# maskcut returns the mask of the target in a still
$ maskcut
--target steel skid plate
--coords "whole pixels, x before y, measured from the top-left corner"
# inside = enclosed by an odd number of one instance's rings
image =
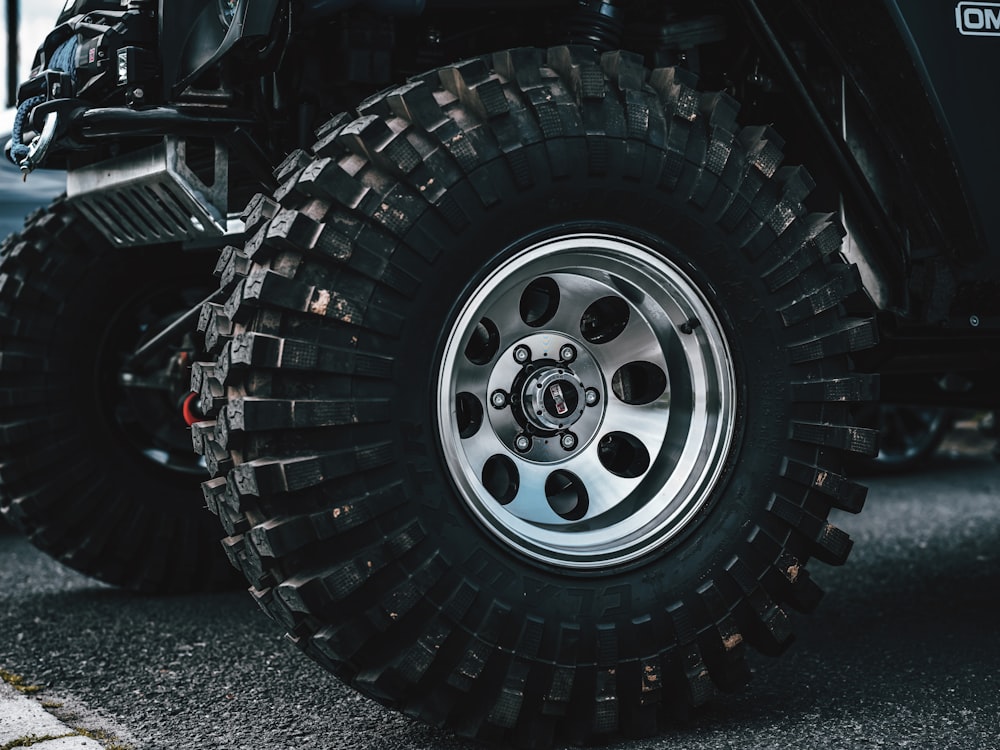
[[[167,136],[159,144],[69,172],[67,180],[67,193],[70,200],[113,245],[127,247],[216,238],[227,234],[228,166],[228,150],[217,140],[212,147],[211,163],[201,154],[201,168],[197,174],[189,165],[189,145],[185,139]]]

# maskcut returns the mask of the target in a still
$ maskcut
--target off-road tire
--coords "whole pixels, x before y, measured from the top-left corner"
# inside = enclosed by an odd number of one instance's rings
[[[208,274],[210,256],[185,257],[178,247],[115,249],[61,198],[52,204],[29,217],[22,232],[7,237],[0,251],[0,509],[5,517],[42,550],[73,568],[108,583],[146,592],[178,592],[231,586],[236,579],[219,547],[216,522],[204,509],[196,460],[183,472],[148,459],[118,426],[121,406],[111,394],[116,385],[117,332],[140,325],[125,318],[133,307],[164,289],[184,292],[184,285]],[[133,414],[131,418],[149,420],[151,430],[172,430],[181,442],[184,428],[180,408],[170,414],[179,425],[154,424],[163,414]],[[193,289],[190,304],[196,304],[208,293]]]
[[[746,645],[776,655],[792,640],[785,607],[811,611],[821,594],[804,566],[811,556],[836,565],[845,561],[852,542],[826,519],[832,507],[858,512],[866,491],[841,475],[845,451],[875,452],[875,434],[851,425],[853,405],[875,398],[876,380],[850,372],[850,352],[875,344],[874,321],[847,316],[843,303],[858,290],[857,273],[838,258],[842,230],[834,220],[802,208],[812,181],[802,168],[780,168],[782,140],[767,127],[738,127],[731,97],[698,92],[683,69],[646,70],[633,55],[558,48],[509,51],[444,68],[373,97],[323,126],[311,151],[293,153],[275,173],[282,185],[273,197],[258,196],[247,209],[248,245],[224,251],[218,269],[228,301],[206,307],[201,320],[217,358],[195,366],[192,383],[210,420],[194,426],[194,442],[216,477],[204,485],[207,502],[227,528],[226,548],[260,604],[309,655],[366,695],[467,737],[531,746],[656,732],[715,693],[740,687],[747,680]],[[446,446],[456,424],[442,363],[470,303],[488,297],[489,281],[533,253],[560,257],[553,240],[566,239],[625,279],[633,245],[637,268],[671,277],[718,313],[713,329],[729,346],[734,384],[735,411],[717,469],[681,527],[664,526],[655,548],[633,548],[609,531],[608,564],[596,564],[605,548],[575,550],[565,561],[535,538],[504,536],[502,511],[485,508]],[[676,342],[700,324],[662,323]],[[656,296],[621,292],[636,312]],[[484,356],[492,367],[510,341]],[[489,422],[465,419],[471,431]]]

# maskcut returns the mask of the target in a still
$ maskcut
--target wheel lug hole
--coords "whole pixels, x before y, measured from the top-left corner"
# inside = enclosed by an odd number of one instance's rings
[[[521,434],[515,438],[514,445],[515,449],[520,453],[526,453],[532,448],[532,441],[529,435]]]
[[[531,359],[531,351],[527,346],[521,345],[514,349],[513,354],[514,360],[520,364],[527,364]]]
[[[571,363],[576,359],[577,353],[576,348],[569,344],[564,344],[559,351],[560,360],[566,363]]]
[[[595,388],[587,388],[584,395],[586,406],[596,406],[600,400],[600,394]]]
[[[509,404],[509,396],[503,390],[496,390],[491,394],[490,401],[491,405],[496,409],[503,409]]]
[[[565,432],[560,438],[560,444],[562,448],[568,451],[574,450],[578,444],[578,440],[575,434],[571,432]]]

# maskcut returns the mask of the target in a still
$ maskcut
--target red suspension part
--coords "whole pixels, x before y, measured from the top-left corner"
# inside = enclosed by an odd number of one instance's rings
[[[200,415],[196,407],[198,397],[197,393],[192,392],[184,399],[182,407],[182,412],[185,423],[190,427],[197,422],[201,421],[205,418]]]

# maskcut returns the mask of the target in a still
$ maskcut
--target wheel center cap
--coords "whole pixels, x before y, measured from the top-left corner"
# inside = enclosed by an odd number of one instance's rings
[[[540,331],[515,341],[495,357],[486,388],[479,392],[478,400],[487,407],[484,411],[495,436],[517,460],[541,464],[560,463],[585,450],[601,428],[607,399],[605,387],[606,379],[590,349],[578,340],[553,331]]]
[[[522,402],[526,418],[537,427],[543,430],[559,430],[576,423],[584,413],[584,386],[576,375],[566,367],[547,366],[540,369],[529,377],[522,390]]]

